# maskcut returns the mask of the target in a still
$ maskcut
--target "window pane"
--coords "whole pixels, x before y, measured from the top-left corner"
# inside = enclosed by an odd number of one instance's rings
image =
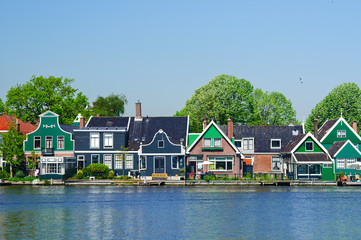
[[[297,169],[298,174],[308,174],[308,166],[304,164],[300,165],[299,166],[298,164]]]
[[[214,141],[214,146],[217,147],[221,147],[222,145],[222,143],[221,138],[215,138]]]
[[[104,136],[104,147],[113,147],[113,134],[107,133],[105,133]]]
[[[111,168],[112,170],[112,155],[104,155],[104,164],[108,166],[110,170]]]
[[[99,148],[99,133],[90,133],[90,147],[93,148]]]
[[[209,138],[205,138],[204,137],[203,142],[204,145],[202,146],[207,147],[211,147],[211,139]]]
[[[39,136],[35,136],[34,139],[34,148],[39,149],[41,148],[41,137]]]
[[[58,141],[57,148],[60,149],[64,149],[64,136],[58,136]]]
[[[280,168],[280,158],[278,157],[272,157],[272,171],[278,171],[282,170]]]

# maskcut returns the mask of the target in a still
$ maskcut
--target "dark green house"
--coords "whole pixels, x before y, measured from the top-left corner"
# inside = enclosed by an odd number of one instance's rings
[[[59,115],[50,111],[47,111],[39,116],[40,120],[36,130],[26,135],[26,139],[24,142],[25,159],[31,158],[31,152],[34,151],[40,156],[40,161],[38,167],[41,178],[46,179],[63,179],[64,175],[69,171],[75,169],[76,165],[74,154],[74,141],[72,137],[73,129],[79,128],[75,126],[63,125],[59,124]]]

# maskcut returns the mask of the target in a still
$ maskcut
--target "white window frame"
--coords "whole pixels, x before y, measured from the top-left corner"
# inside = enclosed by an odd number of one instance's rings
[[[171,159],[171,169],[175,169],[179,169],[179,162],[180,160],[178,156],[172,156]],[[173,165],[175,159],[176,163],[176,167],[174,168]]]
[[[164,140],[158,140],[158,148],[164,148],[165,147],[164,144]],[[159,145],[162,143],[162,146]]]
[[[54,143],[53,142],[53,136],[46,136],[45,139],[45,148],[47,149],[51,148],[49,149],[53,148]],[[48,142],[50,139],[50,147],[48,147]]]
[[[123,169],[123,162],[122,155],[120,154],[115,154],[114,157],[114,169]],[[120,162],[120,167],[118,167],[119,165]]]
[[[112,169],[112,154],[104,154],[103,159],[103,163],[107,166],[108,166],[109,169]],[[110,157],[110,159],[106,159],[109,157]],[[106,163],[108,162],[110,161],[110,163]]]
[[[210,156],[209,158],[208,156],[208,161],[212,162],[215,164],[210,164],[209,167],[209,171],[214,171],[233,172],[234,158],[229,156]],[[225,162],[226,169],[216,169],[217,163],[218,162]],[[230,165],[231,163],[231,169],[227,169],[229,163]],[[214,165],[214,169],[211,169],[211,165]]]
[[[337,162],[336,160],[337,164],[336,162],[337,166],[336,165],[337,168],[338,169],[345,169],[345,158],[337,158]]]
[[[281,158],[278,156],[272,156],[271,163],[271,171],[276,172],[280,172],[281,170]],[[274,163],[278,163],[279,169],[280,170],[275,170],[272,168],[276,167],[274,165]],[[273,159],[278,159],[278,161],[277,161]]]
[[[254,138],[243,138],[242,141],[242,146],[244,151],[254,151]],[[251,142],[252,144],[249,143]]]
[[[212,139],[210,138],[203,138],[203,147],[212,147]],[[209,145],[207,144],[208,142],[209,140]]]
[[[349,165],[353,164],[357,161],[356,160],[355,158],[346,158],[345,161],[346,165],[346,169],[355,169],[355,167],[350,167]]]
[[[93,164],[93,156],[98,156],[98,162],[96,163],[100,163],[100,154],[91,154],[91,164]]]
[[[92,132],[94,133],[90,133],[89,144],[90,142],[90,148],[93,149],[99,149],[100,147],[100,133],[98,132]]]
[[[41,136],[34,136],[34,145],[34,149],[41,149]],[[36,146],[35,142],[37,141],[37,137],[39,142],[39,147],[35,147]]]
[[[305,151],[309,151],[310,153],[310,151],[314,151],[314,143],[311,141],[306,141],[305,144]],[[307,143],[311,144],[312,148],[313,149],[309,150],[307,148]]]
[[[113,133],[104,133],[103,136],[103,147],[109,149],[113,148],[114,141],[113,137]]]
[[[346,130],[337,130],[337,138],[346,138]]]
[[[65,137],[63,136],[57,136],[57,149],[65,149]],[[62,145],[63,143],[62,147],[59,147],[59,143],[61,142],[61,137],[62,139]]]
[[[53,174],[60,175],[65,174],[65,170],[64,161],[63,157],[52,157],[50,158],[41,158],[40,163],[41,161],[41,174]],[[52,168],[55,164],[55,169],[56,169],[54,173],[54,171],[48,171],[51,169],[49,168],[54,169],[54,168]]]
[[[281,139],[271,139],[271,144],[270,142],[271,146],[270,144],[271,149],[281,149],[282,143],[281,144]],[[279,142],[279,147],[273,147],[273,142]]]
[[[77,158],[77,168],[79,168],[79,162],[82,161],[83,163],[84,168],[85,166],[85,155],[78,155]]]
[[[214,143],[214,147],[222,147],[222,138],[215,138],[213,139]],[[219,145],[218,143],[219,141]]]
[[[146,170],[147,168],[147,157],[145,156],[141,156],[139,160],[139,166],[140,170]],[[144,159],[144,163],[145,167],[142,167],[142,162]]]
[[[126,154],[125,157],[125,169],[133,169],[134,167],[134,155],[132,154]],[[130,163],[132,164],[129,164]]]
[[[235,145],[237,148],[242,149],[242,139],[236,139],[238,140],[234,140],[235,144]],[[237,144],[237,142],[240,143],[240,146],[237,146],[236,142]]]

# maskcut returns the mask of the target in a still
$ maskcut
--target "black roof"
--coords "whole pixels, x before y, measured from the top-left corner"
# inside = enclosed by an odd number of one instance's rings
[[[256,125],[234,125],[233,133],[235,140],[245,138],[254,138],[254,152],[280,152],[295,135],[303,134],[303,127],[300,125],[260,125],[262,126]],[[271,149],[271,139],[281,139],[281,149]],[[227,135],[227,130],[228,128],[225,124],[224,126],[220,126],[221,130]]]
[[[326,153],[296,153],[295,156],[298,162],[328,162],[332,163],[331,159],[329,159]]]
[[[87,124],[86,127],[90,128],[93,127],[98,127],[96,128],[103,127],[118,127],[124,128],[128,127],[128,125],[129,117],[92,117]]]
[[[333,119],[331,120],[327,120],[321,127],[318,131],[317,138],[319,140],[321,140],[334,125],[339,119]]]
[[[331,146],[328,150],[329,153],[331,157],[334,157],[335,155],[341,148],[346,142],[347,141],[343,141],[339,142],[336,142],[332,145]]]
[[[138,120],[133,117],[131,119],[129,130],[129,150],[138,150],[141,142],[144,144],[148,144],[152,141],[155,134],[161,129],[166,133],[170,141],[174,144],[180,144],[182,139],[184,145],[186,140],[188,131],[188,117],[143,117],[142,120]]]
[[[69,125],[60,124],[60,128],[69,133],[74,134],[74,130],[73,132],[74,129],[79,129],[79,126]]]
[[[290,153],[299,143],[306,135],[307,134],[302,134],[300,135],[294,136],[291,141],[290,140],[287,144],[282,150],[283,153]]]

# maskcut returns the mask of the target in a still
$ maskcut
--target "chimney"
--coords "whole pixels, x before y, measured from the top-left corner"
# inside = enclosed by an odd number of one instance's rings
[[[353,130],[357,133],[358,131],[357,126],[357,122],[355,121],[353,121],[352,126]]]
[[[205,116],[204,117],[203,126],[203,131],[207,126],[207,122]]]
[[[80,122],[79,128],[83,128],[85,125],[85,120],[82,116],[79,120]]]
[[[317,115],[315,115],[314,122],[314,135],[317,140],[318,137],[318,124]]]
[[[97,112],[96,117],[100,117],[100,114],[98,113]]]
[[[230,140],[232,139],[233,135],[233,123],[231,119],[231,117],[229,117],[227,121],[227,135]]]
[[[141,109],[141,103],[138,99],[138,102],[136,104],[136,119],[141,119],[142,118]]]

